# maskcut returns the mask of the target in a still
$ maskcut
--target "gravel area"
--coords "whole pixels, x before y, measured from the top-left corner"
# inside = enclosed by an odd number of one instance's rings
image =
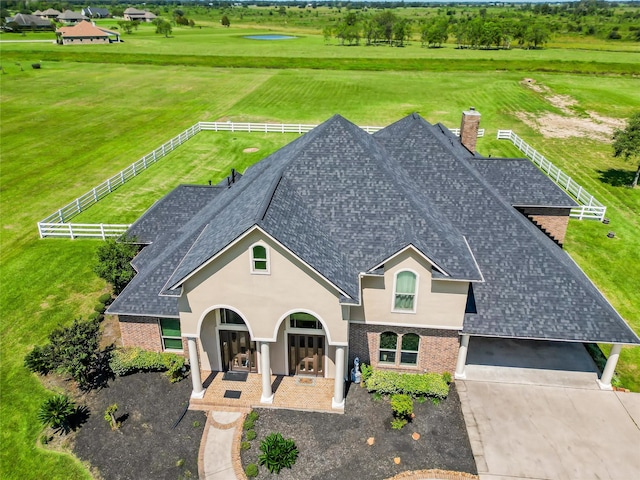
[[[91,464],[104,480],[135,479],[163,479],[198,478],[198,454],[206,417],[203,411],[188,411],[176,428],[172,428],[188,404],[191,392],[191,384],[188,378],[172,385],[163,373],[139,373],[110,381],[107,388],[90,393],[85,400],[91,412],[89,419],[78,431],[73,452],[81,459]],[[118,403],[117,417],[122,421],[121,429],[113,431],[103,417],[107,406]]]
[[[455,385],[452,384],[448,398],[435,405],[430,401],[421,404],[415,401],[415,419],[401,430],[391,430],[392,414],[388,399],[375,400],[365,389],[353,384],[347,393],[345,415],[269,409],[256,409],[261,417],[255,422],[256,439],[251,442],[251,448],[241,453],[243,466],[257,462],[260,440],[272,432],[279,432],[286,438],[293,438],[299,450],[299,457],[292,469],[283,469],[279,475],[270,474],[263,466],[259,468],[259,478],[276,478],[283,480],[315,479],[324,480],[367,479],[371,480],[388,478],[407,470],[440,469],[478,474],[472,453]],[[421,435],[417,441],[412,438],[413,432]],[[369,446],[367,439],[374,437],[374,444]],[[393,462],[396,457],[400,458],[400,464]]]

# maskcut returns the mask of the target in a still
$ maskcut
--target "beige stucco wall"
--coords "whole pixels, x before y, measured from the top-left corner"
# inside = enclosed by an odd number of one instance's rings
[[[324,280],[259,230],[254,230],[185,282],[179,305],[182,335],[197,334],[202,320],[207,312],[216,308],[232,308],[242,315],[254,340],[274,341],[280,324],[286,315],[298,311],[310,312],[324,323],[328,343],[346,345],[348,341],[348,321],[343,319],[338,292]],[[270,274],[252,274],[250,270],[251,262],[250,247],[260,240],[269,248]]]
[[[458,282],[438,280],[432,280],[431,265],[412,248],[407,250],[393,258],[384,265],[384,276],[377,277],[369,276],[362,277],[362,307],[351,307],[350,319],[354,321],[378,324],[412,325],[422,327],[456,329],[462,329],[468,289],[468,282]],[[418,285],[415,312],[396,312],[392,311],[394,296],[394,278],[396,273],[406,269],[414,271],[418,276]]]

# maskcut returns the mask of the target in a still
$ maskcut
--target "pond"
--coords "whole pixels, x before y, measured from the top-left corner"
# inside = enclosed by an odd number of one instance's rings
[[[243,37],[247,39],[258,40],[285,40],[298,38],[294,36],[283,35],[277,34],[263,34],[261,35],[255,35],[245,36]]]

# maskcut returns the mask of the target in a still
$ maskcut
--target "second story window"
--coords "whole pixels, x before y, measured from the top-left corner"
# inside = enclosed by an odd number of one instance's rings
[[[402,311],[415,312],[416,308],[416,298],[417,276],[415,273],[406,270],[396,273],[393,311]]]
[[[254,245],[251,250],[251,269],[252,273],[265,274],[269,274],[269,264],[268,251],[266,246],[262,245]]]

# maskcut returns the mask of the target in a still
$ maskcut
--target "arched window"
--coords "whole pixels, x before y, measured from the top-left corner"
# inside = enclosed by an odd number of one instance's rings
[[[416,298],[417,275],[413,272],[406,270],[397,273],[395,279],[394,306],[393,311],[408,311],[415,312]]]
[[[400,364],[407,365],[417,365],[418,354],[419,348],[420,338],[417,334],[409,333],[401,336],[401,341]]]
[[[383,332],[380,336],[379,362],[383,363],[396,364],[396,355],[398,343],[398,337],[396,333],[390,332]]]
[[[267,274],[269,273],[269,265],[268,250],[266,246],[258,244],[253,246],[251,250],[251,269],[252,273]]]

